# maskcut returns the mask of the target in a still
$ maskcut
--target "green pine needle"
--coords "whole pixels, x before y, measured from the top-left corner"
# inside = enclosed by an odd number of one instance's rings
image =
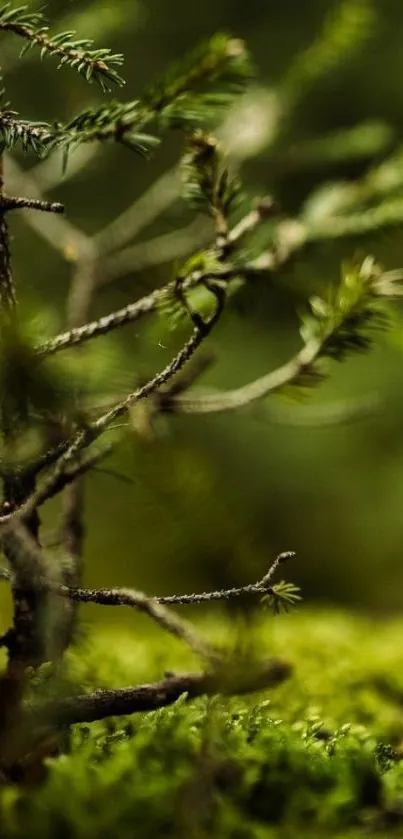
[[[0,10],[0,31],[9,31],[25,40],[26,44],[21,51],[21,55],[33,47],[39,47],[41,59],[47,55],[56,56],[59,60],[58,68],[66,65],[74,69],[88,81],[96,80],[103,90],[108,90],[111,83],[121,85],[125,82],[115,69],[123,64],[123,58],[122,54],[114,54],[108,49],[102,48],[94,49],[92,39],[75,39],[75,31],[69,31],[51,35],[42,12],[31,12],[26,4],[14,9],[11,3],[7,3]]]
[[[158,117],[162,126],[184,128],[189,125],[193,127],[216,116],[217,112],[228,105],[232,99],[242,91],[252,75],[252,66],[244,44],[241,40],[233,38],[225,34],[217,34],[206,42],[201,44],[170,69],[167,74],[156,81],[144,95],[143,103],[147,117]]]
[[[342,361],[348,353],[366,351],[371,346],[375,331],[387,328],[388,316],[382,301],[377,283],[381,271],[372,259],[367,259],[360,265],[355,263],[343,265],[341,281],[338,287],[330,290],[326,299],[314,297],[310,300],[311,313],[303,321],[301,333],[306,343],[315,338],[321,343],[321,356]]]
[[[262,598],[262,602],[271,607],[276,615],[282,612],[287,612],[301,601],[300,588],[291,583],[283,581],[280,582],[272,586],[272,591]]]
[[[25,152],[31,151],[39,157],[42,157],[48,150],[51,139],[51,128],[46,122],[33,122],[20,119],[17,113],[9,108],[9,104],[4,101],[4,90],[0,92],[0,150],[1,154],[5,149],[11,149],[19,143]]]
[[[197,210],[207,212],[215,219],[220,218],[225,220],[238,203],[241,195],[241,185],[238,177],[230,172],[216,139],[212,136],[201,132],[195,132],[189,142],[187,151],[183,158],[181,167],[183,187],[183,197]]]

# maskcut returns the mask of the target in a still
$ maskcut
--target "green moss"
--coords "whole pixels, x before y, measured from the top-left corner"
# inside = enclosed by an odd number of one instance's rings
[[[401,642],[403,622],[378,623],[340,614],[300,613],[256,624],[247,631],[242,627],[242,653],[247,659],[248,643],[265,655],[274,653],[294,662],[294,678],[276,690],[246,698],[181,700],[172,707],[153,713],[76,727],[64,754],[50,761],[46,781],[35,789],[5,788],[0,795],[1,838],[28,837],[35,839],[96,837],[103,839],[212,837],[219,839],[292,839],[296,836],[330,837],[401,836],[403,829],[403,769],[401,765],[403,724],[403,648]],[[79,685],[122,685],[159,676],[165,668],[195,666],[195,661],[178,643],[154,632],[138,641],[138,624],[135,636],[123,629],[96,630],[70,658],[70,675]],[[235,633],[223,619],[214,618],[204,625],[205,632],[228,643]]]

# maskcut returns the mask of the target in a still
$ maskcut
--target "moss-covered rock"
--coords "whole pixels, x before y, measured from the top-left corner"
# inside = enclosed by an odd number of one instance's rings
[[[235,642],[247,663],[249,643],[263,655],[274,653],[294,663],[294,676],[276,690],[245,698],[202,698],[189,703],[184,696],[172,708],[75,728],[62,755],[48,761],[47,779],[35,788],[4,787],[0,794],[1,838],[51,839],[49,837],[139,839],[169,838],[260,839],[307,837],[403,836],[403,646],[401,642],[403,622],[377,622],[337,613],[301,613],[259,623],[235,633]],[[163,669],[195,666],[194,659],[175,642],[153,633],[138,640],[124,629],[91,631],[79,650],[71,655],[70,675],[81,687],[118,686],[160,676]],[[203,626],[208,634],[234,644],[234,631],[224,619],[213,618]]]

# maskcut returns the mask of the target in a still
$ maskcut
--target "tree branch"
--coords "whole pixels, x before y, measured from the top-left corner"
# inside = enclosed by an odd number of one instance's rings
[[[127,605],[147,614],[164,629],[186,643],[191,650],[211,664],[218,658],[218,653],[207,642],[203,641],[191,624],[180,618],[158,599],[148,597],[142,592],[124,589],[102,590],[88,590],[70,587],[52,579],[46,571],[46,565],[44,555],[21,522],[16,522],[6,529],[2,537],[2,544],[12,549],[16,559],[13,568],[13,573],[18,574],[21,579],[28,580],[35,589],[43,595],[51,593],[76,602],[91,602],[103,605]],[[42,621],[39,626],[51,636],[54,644],[53,633],[49,632],[48,622]],[[27,614],[27,620],[33,617]],[[38,625],[34,628],[38,631]]]
[[[14,197],[3,194],[1,201],[1,207],[3,211],[7,211],[17,209],[39,210],[39,211],[58,214],[64,214],[64,205],[58,202],[45,201],[31,198],[18,197]]]
[[[202,396],[188,396],[184,395],[174,396],[168,406],[174,413],[202,414],[222,412],[241,408],[270,394],[279,390],[299,378],[305,370],[309,370],[320,355],[322,344],[317,341],[312,341],[301,349],[298,354],[280,368],[267,374],[244,386],[233,390],[216,393],[206,394]]]
[[[135,590],[121,587],[109,589],[89,589],[77,588],[53,582],[43,576],[36,576],[36,585],[41,589],[78,602],[110,606],[126,606],[144,611],[179,637],[181,632],[164,625],[164,621],[170,621],[172,613],[155,612],[154,608],[175,605],[183,606],[226,601],[249,595],[275,595],[275,590],[271,587],[271,582],[280,565],[295,558],[296,554],[292,550],[279,554],[270,567],[268,572],[257,582],[239,587],[199,593],[162,596],[149,596]],[[43,562],[38,555],[38,549],[33,542],[29,542],[25,532],[24,541],[25,551],[29,550],[32,554],[34,561],[38,563]],[[0,569],[0,580],[7,581],[13,577],[7,569]],[[17,530],[17,535],[21,539],[21,531]]]
[[[49,33],[41,12],[29,12],[26,7],[13,8],[11,3],[7,3],[0,11],[0,31],[8,31],[22,38],[28,42],[26,49],[34,45],[40,49],[42,56],[48,54],[60,59],[59,67],[67,64],[78,71],[89,81],[94,77],[105,90],[108,82],[123,84],[123,80],[114,68],[123,64],[123,56],[119,54],[113,55],[109,49],[91,49],[92,41],[87,39],[73,40],[73,33],[67,32],[52,36]]]
[[[36,232],[51,246],[67,258],[77,259],[87,254],[90,248],[90,238],[84,233],[73,225],[67,218],[52,214],[50,216],[46,215],[30,213],[28,209],[23,208],[22,215],[32,229]],[[44,201],[43,197],[34,177],[30,173],[23,171],[12,156],[7,154],[6,158],[8,174],[10,185],[16,192],[24,191],[29,193],[34,201]]]
[[[177,374],[192,357],[196,351],[214,327],[221,315],[224,303],[224,291],[220,288],[209,287],[216,299],[216,307],[215,311],[208,321],[204,322],[197,315],[197,323],[191,337],[167,366],[142,387],[128,394],[125,398],[118,402],[84,429],[77,432],[73,437],[69,446],[59,458],[53,472],[44,482],[15,512],[3,514],[0,518],[0,526],[9,523],[14,517],[21,518],[25,521],[34,514],[37,508],[65,486],[64,476],[81,452],[102,435],[109,425],[121,416],[136,402],[147,397]]]
[[[119,716],[154,710],[173,704],[185,693],[190,698],[195,698],[200,696],[221,694],[228,695],[241,694],[264,690],[277,686],[290,677],[292,670],[288,663],[279,659],[269,659],[251,670],[246,669],[243,673],[237,673],[235,677],[228,677],[225,670],[221,673],[191,673],[171,676],[159,682],[116,690],[98,690],[91,694],[85,694],[59,701],[57,704],[49,703],[40,707],[40,714],[48,723],[60,726],[65,726],[105,719],[110,716]]]
[[[139,300],[96,320],[85,324],[81,327],[62,333],[36,347],[36,352],[42,356],[53,354],[61,350],[73,347],[99,336],[106,334],[129,323],[133,323],[141,317],[154,311],[168,298],[175,295],[177,287],[177,281],[175,280],[143,297]],[[251,274],[262,270],[260,259],[241,265],[234,266],[230,263],[224,263],[217,269],[198,269],[193,271],[181,281],[181,288],[186,291],[204,284],[209,280],[228,281],[242,273]],[[239,224],[236,229],[239,233],[243,232],[243,228]],[[235,244],[234,234],[230,239],[231,245]],[[262,218],[254,213],[253,218]]]
[[[218,651],[201,639],[192,626],[167,608],[171,605],[194,605],[204,603],[221,602],[249,595],[271,596],[276,597],[276,591],[271,587],[271,582],[280,565],[296,556],[292,551],[280,553],[262,579],[255,583],[228,589],[189,595],[157,596],[148,596],[136,590],[124,588],[102,589],[86,589],[71,587],[50,579],[43,572],[44,559],[41,552],[24,528],[19,523],[7,529],[3,539],[11,539],[17,543],[24,568],[29,567],[30,574],[33,566],[39,569],[34,577],[34,585],[43,592],[48,592],[78,603],[91,603],[107,606],[127,606],[146,613],[164,629],[183,641],[197,654],[211,663],[220,659]],[[12,579],[10,573],[3,568],[0,573],[0,580]]]

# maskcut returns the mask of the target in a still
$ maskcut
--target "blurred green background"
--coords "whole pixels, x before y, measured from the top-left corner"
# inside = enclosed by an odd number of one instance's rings
[[[299,559],[287,569],[288,578],[302,586],[305,602],[324,601],[380,610],[398,610],[403,602],[403,344],[400,313],[397,309],[394,330],[368,355],[333,367],[329,381],[309,395],[306,405],[281,401],[281,421],[275,423],[268,399],[264,406],[237,414],[173,418],[159,424],[151,441],[133,432],[108,467],[114,474],[98,471],[87,478],[86,583],[100,585],[123,584],[142,588],[151,593],[168,593],[249,582],[260,577],[278,551],[294,549]],[[322,182],[354,180],[397,149],[403,136],[402,0],[354,0],[344,3],[321,0],[266,2],[259,0],[208,0],[198,3],[181,0],[48,0],[45,11],[58,30],[73,28],[125,54],[126,97],[133,97],[172,61],[202,39],[220,29],[245,39],[256,64],[256,82],[223,134],[240,159],[244,183],[251,195],[273,194],[285,214],[296,215],[308,195]],[[310,294],[337,280],[341,262],[358,252],[374,254],[388,269],[403,266],[402,225],[365,237],[311,245],[272,277],[263,276],[234,297],[227,315],[209,343],[216,360],[202,381],[203,386],[228,387],[240,385],[278,365],[299,347],[297,311]],[[86,232],[95,233],[137,199],[179,159],[180,139],[169,135],[149,163],[115,146],[99,150],[76,175],[55,185],[50,196],[67,204],[68,219]],[[52,72],[51,60],[39,65],[32,52],[18,64],[18,46],[6,39],[2,47],[8,98],[27,118],[66,119],[101,95],[69,71]],[[120,392],[170,360],[174,339],[162,317],[97,340],[94,379],[101,389]],[[15,267],[23,307],[42,306],[55,330],[62,325],[71,269],[65,260],[19,217],[12,220]],[[94,316],[124,305],[172,276],[173,261],[165,257],[153,246],[151,259],[140,250],[128,274],[101,289],[93,306]],[[368,397],[379,393],[381,408],[354,422],[325,425],[312,406]],[[168,202],[165,210],[136,238],[136,243],[187,228],[193,217],[180,201]],[[332,140],[323,156],[313,140],[365,123],[369,128],[359,149],[332,159]],[[276,135],[273,129],[281,115],[281,91],[287,89],[291,105]],[[325,40],[333,15],[342,15],[338,36]],[[55,509],[46,512],[46,522],[51,531]],[[305,410],[312,423],[300,420]],[[103,619],[117,620],[109,611]]]

